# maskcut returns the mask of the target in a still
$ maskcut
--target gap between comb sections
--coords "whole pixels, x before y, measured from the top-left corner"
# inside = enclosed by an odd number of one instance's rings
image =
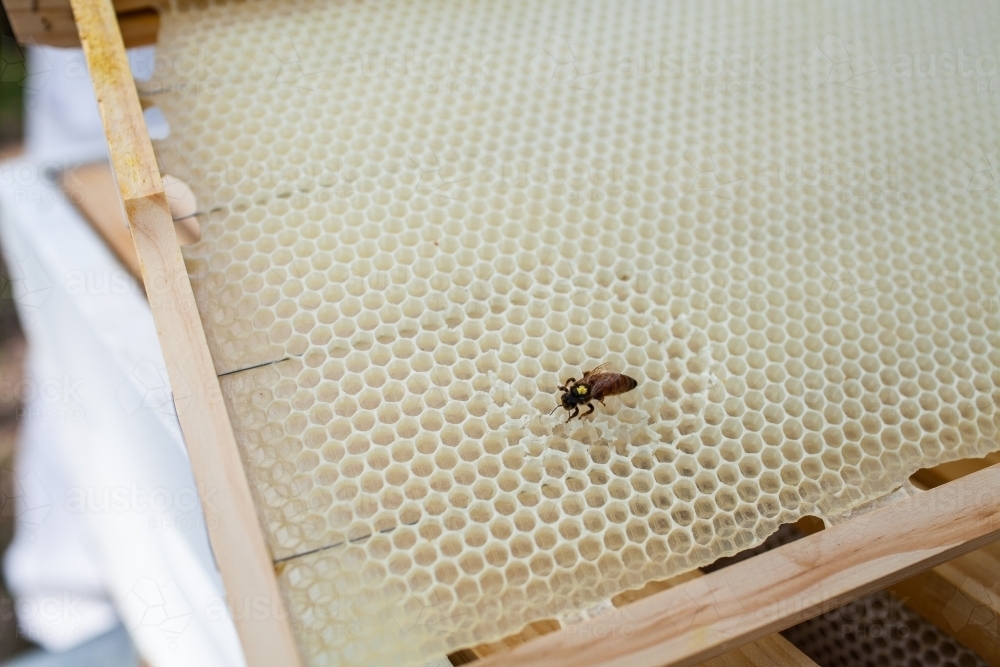
[[[248,371],[289,360],[300,357],[291,357],[287,356],[276,360],[269,361],[258,364],[252,366],[219,373],[217,377],[222,377],[237,373]]]
[[[345,541],[332,544],[320,547],[304,552],[280,558],[273,560],[274,564],[282,563],[316,553],[369,539],[376,534],[385,534],[393,531],[402,526],[412,526],[417,524],[417,522],[410,522],[391,527],[358,537],[349,539]]]

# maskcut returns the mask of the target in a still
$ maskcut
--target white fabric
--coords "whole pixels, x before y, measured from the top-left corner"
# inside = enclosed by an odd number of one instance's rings
[[[57,169],[105,158],[107,154],[107,145],[85,59],[81,50],[39,46],[28,48],[28,75],[24,83],[26,113],[25,128],[25,146],[27,154],[46,167]],[[149,79],[155,60],[155,47],[145,47],[129,50],[130,63],[138,79]],[[163,139],[169,132],[169,128],[161,112],[154,106],[144,112],[150,136]]]
[[[225,609],[222,587],[208,543],[200,500],[212,503],[212,491],[196,488],[178,427],[151,314],[139,285],[123,269],[46,173],[53,166],[64,167],[106,152],[89,80],[68,68],[80,54],[36,47],[29,62],[51,69],[43,85],[36,75],[29,96],[27,158],[0,165],[0,238],[15,300],[29,346],[18,460],[11,484],[15,497],[3,503],[4,512],[16,511],[17,529],[4,563],[6,579],[15,595],[23,633],[51,651],[67,650],[111,629],[121,620],[149,665],[245,665],[234,626]]]
[[[25,120],[25,148],[28,155],[48,166],[66,166],[104,158],[107,154],[107,146],[95,97],[82,51],[78,49],[64,49],[42,46],[28,48],[28,75],[24,83],[26,113]]]

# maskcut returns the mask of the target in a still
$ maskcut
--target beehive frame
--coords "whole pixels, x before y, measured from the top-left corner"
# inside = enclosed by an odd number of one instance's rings
[[[588,665],[592,664],[693,665],[972,550],[1000,536],[1000,466],[993,467],[863,515],[789,545],[632,603],[627,609],[628,633],[613,632],[617,620],[604,617],[584,623],[600,624],[601,631],[554,632],[506,653],[486,658],[481,664],[506,664],[515,660],[531,665]],[[210,536],[230,600],[267,599],[275,610],[283,608],[271,560],[262,535],[180,251],[125,53],[121,32],[110,0],[73,0],[73,10],[97,92],[115,170],[172,384],[186,387],[192,399],[177,408],[198,482],[221,490],[221,501],[212,510]],[[250,664],[295,664],[299,662],[287,615],[276,613],[268,621],[240,618],[236,623]]]

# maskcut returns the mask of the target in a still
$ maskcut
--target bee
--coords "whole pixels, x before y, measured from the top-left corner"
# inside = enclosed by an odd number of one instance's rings
[[[597,399],[603,406],[605,397],[622,394],[634,389],[638,383],[634,378],[618,373],[611,369],[611,363],[604,363],[593,369],[584,373],[583,377],[579,380],[571,378],[558,389],[564,392],[560,398],[560,403],[552,412],[561,407],[567,410],[568,414],[567,423],[575,417],[583,417],[591,415],[596,409],[592,402]],[[581,416],[579,407],[585,403],[590,409]]]

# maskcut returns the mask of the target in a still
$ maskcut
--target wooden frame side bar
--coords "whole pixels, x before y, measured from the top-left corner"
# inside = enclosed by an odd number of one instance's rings
[[[864,515],[638,601],[607,615],[543,636],[510,651],[476,662],[483,667],[516,664],[520,667],[644,666],[649,667],[693,667],[732,649],[815,616],[973,550],[1000,537],[1000,464]]]
[[[231,610],[255,609],[254,614],[233,614],[248,665],[264,667],[301,665],[291,625],[262,533],[230,423],[176,235],[111,0],[72,0],[73,10],[94,86],[110,148],[111,156],[173,392],[174,402],[195,476],[203,494],[209,493],[213,501],[204,505],[210,539]]]

